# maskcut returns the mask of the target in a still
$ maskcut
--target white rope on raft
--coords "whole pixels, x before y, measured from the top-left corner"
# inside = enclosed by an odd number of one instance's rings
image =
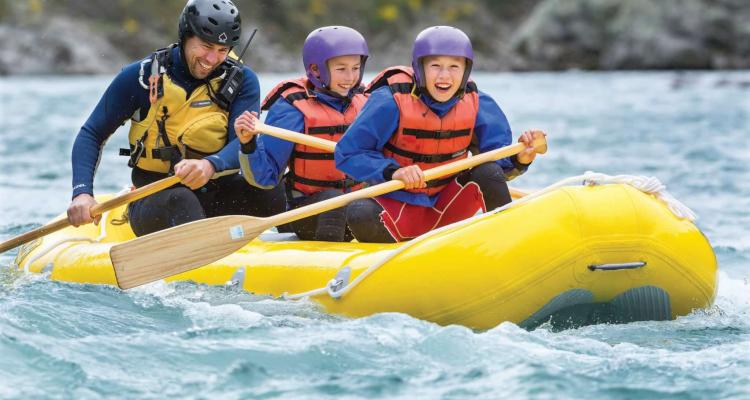
[[[580,185],[593,186],[609,184],[627,184],[645,193],[652,195],[657,199],[663,202],[673,214],[679,218],[693,221],[697,219],[697,215],[688,207],[676,199],[666,190],[666,186],[654,177],[650,177],[631,175],[618,175],[612,176],[588,171],[582,175],[566,178],[496,209],[434,230],[405,243],[385,257],[379,262],[369,267],[348,284],[335,277],[328,282],[325,287],[297,294],[283,294],[282,299],[295,300],[327,293],[334,299],[339,299],[348,293],[367,277],[389,261],[408,249],[426,240],[447,230],[454,229],[517,206],[564,186],[576,186]]]

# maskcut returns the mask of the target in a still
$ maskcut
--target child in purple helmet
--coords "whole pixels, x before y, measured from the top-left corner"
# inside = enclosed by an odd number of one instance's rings
[[[266,124],[338,142],[366,102],[361,82],[368,51],[365,39],[356,30],[342,26],[330,26],[316,29],[308,35],[303,47],[303,61],[307,76],[281,82],[266,97],[260,109],[268,111]],[[331,198],[362,187],[360,182],[355,181],[336,169],[333,154],[303,145],[299,145],[267,135],[256,136],[255,128],[256,114],[247,112],[237,118],[234,127],[242,146],[239,157],[243,175],[250,185],[262,188],[275,187],[283,179],[290,208],[295,208]],[[343,241],[352,239],[346,228],[344,209],[337,209],[292,223],[291,228],[302,240]]]
[[[367,104],[337,146],[335,152],[336,167],[356,179],[374,184],[397,178],[405,183],[405,189],[371,199],[358,200],[346,207],[347,222],[355,238],[361,242],[391,242],[411,239],[436,228],[470,217],[478,211],[497,208],[511,201],[506,181],[525,172],[536,154],[531,144],[534,138],[545,134],[540,131],[526,132],[518,139],[528,147],[516,156],[484,164],[454,176],[425,183],[423,170],[464,158],[473,153],[489,151],[511,144],[512,136],[506,117],[492,98],[477,90],[476,84],[469,79],[473,60],[473,50],[469,39],[459,28],[436,26],[424,30],[417,37],[413,47],[412,68],[400,66],[387,69],[377,76],[366,90],[370,95]]]

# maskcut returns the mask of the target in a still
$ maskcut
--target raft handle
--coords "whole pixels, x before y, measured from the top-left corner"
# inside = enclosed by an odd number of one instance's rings
[[[589,265],[588,268],[590,271],[594,271],[598,270],[607,271],[629,269],[635,269],[644,267],[648,263],[641,261],[637,262],[621,263],[603,264],[599,264]]]

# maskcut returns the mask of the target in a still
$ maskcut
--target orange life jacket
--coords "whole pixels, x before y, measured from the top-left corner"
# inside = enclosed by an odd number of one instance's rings
[[[449,112],[441,118],[430,109],[416,94],[412,67],[396,66],[385,70],[378,75],[367,88],[366,93],[370,93],[381,86],[388,85],[398,106],[400,115],[398,128],[383,148],[384,155],[393,158],[402,166],[417,165],[423,170],[431,168],[467,157],[473,134],[479,106],[477,87],[472,81],[468,82],[465,92]],[[425,193],[431,196],[439,192],[455,177],[451,176],[428,182],[427,188],[407,190],[416,193]]]
[[[351,97],[351,102],[342,113],[322,103],[317,101],[311,85],[306,77],[283,81],[270,91],[264,100],[261,109],[268,110],[281,96],[304,115],[305,134],[311,135],[338,142],[364,105],[366,97],[363,93],[363,87],[359,88],[358,92]],[[289,173],[287,175],[287,185],[291,184],[292,188],[308,195],[328,189],[338,189],[342,191],[349,191],[356,190],[362,187],[361,183],[349,178],[335,167],[334,154],[308,146],[297,144],[293,150]]]

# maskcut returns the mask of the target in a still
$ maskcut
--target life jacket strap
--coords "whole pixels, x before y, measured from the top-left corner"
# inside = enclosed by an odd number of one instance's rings
[[[309,97],[306,93],[302,92],[295,92],[285,96],[285,100],[291,104],[299,100],[305,100],[309,98]]]
[[[333,188],[338,189],[346,189],[351,188],[360,184],[361,182],[348,178],[341,180],[330,181],[324,180],[319,180],[300,177],[301,176],[290,176],[290,181],[295,182],[306,185],[312,186]]]
[[[467,136],[471,134],[471,129],[453,130],[424,130],[420,129],[404,128],[402,133],[405,135],[414,136],[419,139],[448,139],[460,137]]]
[[[344,125],[327,126],[313,127],[308,129],[307,133],[312,135],[319,134],[328,134],[332,135],[341,133],[342,134],[348,129],[350,125],[342,124]]]
[[[411,94],[414,86],[417,86],[412,83],[396,83],[389,85],[390,88],[393,93],[407,94]]]
[[[399,148],[389,142],[385,144],[384,148],[398,155],[411,159],[417,163],[440,163],[452,160],[462,156],[469,151],[466,149],[460,150],[456,152],[447,154],[424,154],[412,152]]]
[[[323,152],[319,153],[309,152],[298,151],[294,150],[291,157],[300,159],[311,160],[334,160],[334,154],[332,153]]]

